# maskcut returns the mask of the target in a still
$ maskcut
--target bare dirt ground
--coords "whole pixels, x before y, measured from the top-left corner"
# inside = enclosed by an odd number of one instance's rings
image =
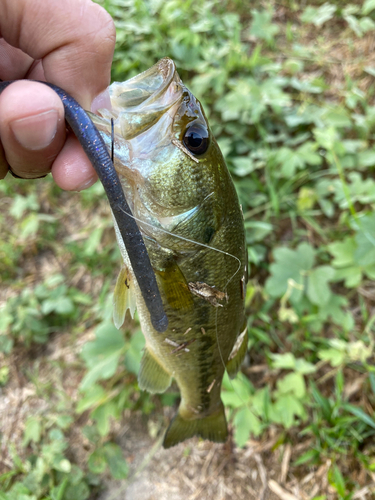
[[[194,438],[165,451],[161,445],[165,424],[173,415],[174,409],[165,407],[163,416],[154,414],[148,416],[127,411],[122,422],[113,423],[111,436],[121,447],[131,470],[125,481],[106,480],[104,489],[94,500],[245,500],[249,499],[264,500],[311,500],[318,497],[327,500],[337,500],[337,493],[328,483],[327,474],[332,462],[327,460],[319,467],[293,466],[294,460],[312,446],[310,440],[304,439],[280,445],[281,440],[280,429],[274,428],[259,440],[250,440],[244,449],[237,448],[230,438],[226,444],[216,444]],[[14,358],[12,382],[0,392],[1,427],[3,438],[0,459],[0,473],[12,467],[12,460],[5,450],[11,442],[21,457],[26,451],[22,446],[24,424],[29,414],[48,414],[53,411],[54,402],[52,397],[49,401],[39,397],[35,386],[22,375],[22,369]],[[39,372],[42,382],[48,380],[59,390],[63,390],[73,405],[78,396],[77,389],[82,372],[74,369],[74,360],[80,347],[76,345],[77,351],[72,350],[68,334],[56,338],[45,351],[39,353]],[[79,429],[88,423],[87,416],[77,420],[69,436],[71,454],[75,462],[84,468],[92,448]],[[374,497],[375,485],[375,473],[370,478],[367,471],[348,470],[348,475],[364,486],[351,499],[369,500]],[[54,361],[62,361],[65,366],[63,381],[59,372],[51,369],[50,359]],[[158,438],[152,438],[149,431],[152,427],[157,428]]]
[[[326,478],[330,462],[309,471],[304,470],[302,478],[295,475],[298,469],[291,467],[292,455],[297,454],[301,446],[292,447],[288,444],[272,451],[278,437],[271,438],[266,442],[250,441],[245,449],[238,449],[229,442],[224,445],[201,441],[194,439],[165,451],[161,446],[161,440],[154,442],[147,434],[147,430],[133,420],[119,441],[131,466],[129,478],[122,482],[108,482],[107,491],[100,496],[100,500],[230,500],[243,500],[247,499],[266,500],[308,500],[324,494],[328,500],[337,498],[334,490],[328,484]],[[365,487],[352,498],[367,499],[372,498],[371,487]]]

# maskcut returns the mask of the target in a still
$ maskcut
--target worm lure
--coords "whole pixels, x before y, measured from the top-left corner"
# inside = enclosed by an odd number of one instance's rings
[[[73,97],[59,87],[47,82],[39,82],[52,88],[61,99],[64,106],[66,120],[76,136],[96,171],[105,191],[124,243],[137,281],[150,316],[151,322],[156,331],[163,332],[168,328],[168,319],[165,313],[154,273],[143,238],[124,195],[118,176],[101,135],[86,112]],[[0,81],[0,93],[13,82],[9,81],[4,82]]]

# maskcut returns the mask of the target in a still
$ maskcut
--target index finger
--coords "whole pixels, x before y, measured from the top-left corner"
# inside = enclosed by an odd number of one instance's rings
[[[46,80],[63,88],[74,97],[84,108],[89,109],[94,98],[106,89],[110,82],[110,71],[115,43],[115,28],[112,18],[103,8],[89,0],[2,0],[1,4],[2,10],[0,18],[0,35],[11,45],[18,48],[36,60],[41,59]]]

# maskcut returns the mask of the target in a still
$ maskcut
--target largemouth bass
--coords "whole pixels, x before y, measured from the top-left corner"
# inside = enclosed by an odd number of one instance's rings
[[[181,81],[173,61],[167,57],[145,72],[123,83],[114,83],[110,86],[111,110],[101,109],[98,116],[90,115],[101,133],[107,146],[111,147],[111,118],[114,125],[115,166],[127,200],[143,236],[158,285],[169,324],[164,334],[155,330],[134,276],[122,237],[115,223],[116,233],[124,263],[117,281],[114,297],[114,320],[117,327],[122,326],[127,308],[133,314],[136,305],[146,342],[138,378],[140,388],[153,393],[163,393],[175,378],[181,393],[181,401],[178,412],[167,429],[163,444],[167,448],[195,435],[217,442],[225,442],[228,432],[224,409],[220,396],[221,384],[225,370],[233,377],[237,372],[246,353],[247,339],[244,305],[247,265],[243,218],[234,186],[219,148],[213,136],[201,105]]]

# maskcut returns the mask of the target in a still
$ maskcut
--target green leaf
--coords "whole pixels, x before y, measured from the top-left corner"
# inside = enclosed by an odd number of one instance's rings
[[[310,6],[306,7],[304,11],[301,16],[301,21],[305,23],[311,23],[318,27],[319,27],[329,20],[332,19],[337,9],[336,6],[328,3],[324,3],[321,7],[317,8]]]
[[[234,392],[226,391],[228,390],[223,390],[221,396],[221,398],[225,407],[238,408],[243,406],[243,400]]]
[[[294,354],[290,352],[286,352],[288,353],[281,354],[271,353],[270,356],[273,362],[272,363],[272,367],[278,369],[289,369],[293,370],[295,367],[296,360]]]
[[[247,242],[249,243],[262,241],[267,235],[271,233],[274,228],[272,224],[262,221],[245,221],[245,226],[247,238]]]
[[[109,401],[99,406],[92,412],[91,416],[96,422],[97,428],[101,437],[105,436],[109,433],[110,429],[110,417],[114,418],[118,417],[118,412],[115,404],[113,401]]]
[[[333,367],[337,367],[343,365],[346,358],[346,353],[333,348],[328,349],[320,350],[318,354],[319,358],[324,361],[328,361]]]
[[[90,496],[90,491],[88,485],[83,481],[82,481],[77,484],[69,484],[65,492],[64,499],[65,500],[76,500],[78,499],[83,500],[87,500]]]
[[[315,365],[307,361],[303,358],[299,358],[297,359],[296,360],[295,367],[295,371],[302,375],[307,375],[316,372],[317,369]]]
[[[355,237],[355,240],[357,247],[354,254],[355,263],[362,267],[370,266],[375,264],[375,213],[362,217],[358,222],[358,226],[357,233]]]
[[[311,382],[310,384],[313,397],[318,405],[322,410],[323,416],[327,422],[331,422],[332,410],[331,405],[328,399],[323,396],[317,388],[315,384]]]
[[[375,0],[365,0],[362,7],[362,14],[366,15],[370,13],[371,11],[375,9]]]
[[[298,200],[297,205],[299,210],[302,212],[309,210],[313,207],[318,198],[316,191],[308,188],[302,187],[299,191],[298,196]]]
[[[334,258],[332,264],[334,267],[339,268],[353,265],[354,261],[354,253],[357,247],[354,237],[346,237],[342,242],[336,241],[328,245],[328,251],[332,254]]]
[[[358,167],[362,168],[373,167],[375,164],[375,151],[371,148],[365,151],[361,151],[357,156],[358,163]],[[366,71],[371,74],[370,72],[370,68],[367,68]],[[375,76],[375,70],[374,68],[372,76]]]
[[[12,216],[16,219],[20,219],[27,210],[35,211],[39,211],[39,204],[35,193],[31,193],[31,194],[27,196],[17,195],[14,198],[11,206],[9,211]]]
[[[353,327],[353,317],[350,311],[346,311],[346,307],[349,301],[342,295],[331,294],[331,297],[329,301],[323,305],[319,307],[319,310],[317,316],[321,321],[327,321],[329,317],[334,324],[338,325],[347,330],[351,330]]]
[[[105,227],[98,227],[93,230],[85,243],[85,246],[84,255],[89,257],[90,256],[94,255],[98,250],[99,245],[101,240],[104,228]]]
[[[84,473],[82,469],[76,465],[72,464],[72,467],[69,476],[69,480],[70,484],[77,485],[78,485],[83,482],[82,481],[84,477]]]
[[[55,470],[65,473],[70,473],[71,469],[71,463],[68,459],[64,458],[58,458],[58,459],[54,461],[53,465]]]
[[[120,356],[124,353],[125,342],[121,333],[111,324],[106,323],[97,328],[96,333],[96,340],[92,342],[88,342],[83,348],[81,354],[87,365],[90,369],[83,379],[80,386],[83,391],[92,385],[98,380],[103,379],[107,379],[114,375],[119,361]]]
[[[270,390],[268,387],[264,387],[264,388],[257,391],[254,395],[251,401],[251,409],[253,412],[264,420],[269,421],[269,410],[271,405],[271,401]]]
[[[261,423],[257,416],[246,406],[237,412],[234,418],[234,428],[235,426],[234,438],[237,446],[242,447],[246,444],[251,434],[256,437],[260,435],[262,431]]]
[[[299,400],[293,394],[287,393],[289,394],[284,394],[278,397],[274,405],[272,405],[270,418],[275,422],[281,424],[287,429],[291,428],[295,423],[295,417],[300,417],[304,419],[306,415],[305,412],[304,407]]]
[[[86,343],[83,347],[81,355],[89,368],[94,367],[99,361],[107,356],[119,351],[124,348],[125,342],[122,333],[110,323],[104,323],[96,329],[96,340]]]
[[[136,375],[139,373],[140,365],[142,357],[145,344],[145,339],[142,331],[139,330],[131,336],[130,345],[125,355],[125,365],[128,371]]]
[[[367,425],[375,429],[375,420],[372,418],[360,408],[350,404],[345,404],[344,407],[346,410],[358,418]]]
[[[101,448],[99,448],[94,451],[90,456],[88,460],[88,464],[89,470],[95,474],[100,474],[104,472],[107,466],[107,463],[106,456],[103,452]]]
[[[339,268],[335,275],[335,281],[345,279],[345,285],[348,287],[354,287],[359,285],[363,272],[367,274],[371,279],[375,272],[375,229],[373,226],[375,219],[372,215],[359,219],[356,229],[357,232],[355,237],[346,237],[343,242],[336,242],[329,245],[328,248],[334,259],[332,263],[334,267]]]
[[[369,17],[364,17],[359,21],[361,29],[363,33],[367,33],[368,31],[372,31],[375,27],[375,22]]]
[[[26,421],[23,440],[22,444],[25,447],[32,441],[36,443],[40,442],[42,429],[41,422],[39,417],[29,416]]]
[[[331,126],[332,127],[320,128],[314,128],[313,133],[317,142],[320,146],[328,151],[333,149],[335,145],[339,142],[339,137],[337,132],[335,128]]]
[[[0,386],[6,385],[9,379],[10,367],[5,365],[0,367]],[[1,346],[1,340],[0,341],[0,348]],[[1,347],[0,350],[1,352]],[[1,339],[1,336],[0,338]]]
[[[335,270],[334,281],[340,281],[344,280],[346,288],[354,288],[359,286],[361,282],[362,278],[362,272],[360,266],[353,266]],[[334,314],[331,315],[334,317]]]
[[[297,467],[298,466],[307,463],[311,462],[314,463],[320,459],[320,452],[314,449],[310,449],[307,451],[299,457],[293,462],[293,466]],[[314,500],[316,500],[315,498],[314,496]]]
[[[296,358],[292,353],[288,352],[288,353],[281,354],[271,353],[270,357],[272,360],[272,368],[281,369],[288,369],[293,370],[301,374],[301,375],[306,374],[314,373],[316,371],[316,367],[311,363],[302,358]]]
[[[341,498],[345,498],[346,494],[346,488],[345,481],[342,475],[340,469],[336,466],[338,465],[334,465],[333,469],[333,473],[329,475],[331,479],[330,481],[332,485],[340,496]]]
[[[235,408],[241,406],[248,404],[250,402],[252,394],[254,393],[254,389],[250,382],[243,374],[239,373],[235,379],[230,379],[226,371],[223,380],[223,387],[222,398],[225,405],[231,406]]]
[[[355,33],[360,37],[364,34],[375,29],[375,22],[369,17],[365,17],[358,19],[353,16],[349,16],[345,17],[344,15],[344,18],[348,23]]]
[[[346,351],[347,355],[350,360],[355,362],[359,361],[363,364],[365,364],[367,360],[373,355],[373,347],[371,343],[367,346],[361,339],[356,341],[348,342],[345,347],[346,347]],[[337,339],[331,339],[330,343],[333,347],[337,342],[341,342]]]
[[[351,126],[351,120],[349,114],[344,107],[334,107],[332,108],[326,108],[322,118],[327,126],[331,126],[337,128],[341,128],[339,127],[345,128]]]
[[[256,166],[250,156],[246,157],[237,157],[231,158],[231,162],[234,166],[233,170],[234,174],[235,174],[240,177],[243,177],[247,175],[255,170]]]
[[[102,449],[110,470],[111,474],[114,479],[124,479],[127,477],[129,469],[127,462],[124,460],[122,451],[120,447],[114,443],[108,442],[110,443],[106,443]]]
[[[63,500],[65,491],[68,484],[69,480],[68,478],[64,478],[62,482],[62,483],[55,487],[51,490],[51,499],[54,500]]]
[[[39,227],[40,220],[37,213],[30,213],[30,214],[26,216],[22,219],[21,226],[21,231],[20,236],[22,240],[26,240],[27,238],[31,236],[35,236],[38,231]]]
[[[66,429],[72,424],[73,420],[72,416],[68,415],[60,414],[62,415],[57,415],[56,419],[56,423],[60,428],[65,430]]]
[[[341,370],[340,368],[337,372],[335,379],[336,394],[340,395],[339,396],[340,398],[343,393],[345,385],[345,381],[342,368]]]
[[[285,375],[282,379],[278,379],[277,384],[278,394],[282,394],[293,393],[296,397],[296,398],[300,399],[304,397],[306,393],[306,388],[303,376],[298,373],[292,373]]]
[[[76,409],[77,413],[81,413],[92,407],[100,404],[106,397],[106,393],[103,387],[99,385],[95,384],[89,386],[85,391],[85,396],[81,399],[79,401]]]
[[[274,37],[279,31],[279,27],[275,24],[272,23],[272,12],[264,10],[260,12],[256,10],[252,10],[252,15],[253,19],[250,28],[250,34],[256,38],[269,42],[273,41]]]
[[[282,177],[289,178],[295,175],[296,170],[302,169],[306,165],[303,159],[298,153],[298,152],[286,147],[283,147],[278,150],[277,158],[277,162],[281,165],[281,169],[279,173]]]
[[[310,272],[308,278],[307,291],[307,295],[310,301],[314,304],[319,305],[323,305],[330,300],[331,294],[331,290],[328,284],[334,278],[335,272],[333,268],[329,266],[319,266]]]
[[[277,248],[274,252],[275,263],[270,265],[271,276],[266,282],[266,291],[272,297],[280,297],[285,294],[289,286],[291,290],[290,298],[291,302],[299,302],[302,297],[305,285],[307,272],[312,268],[315,258],[315,250],[307,243],[301,243],[296,250],[292,250],[285,247]]]
[[[369,375],[369,379],[371,387],[371,389],[374,395],[375,395],[375,374],[374,372],[370,372]]]

